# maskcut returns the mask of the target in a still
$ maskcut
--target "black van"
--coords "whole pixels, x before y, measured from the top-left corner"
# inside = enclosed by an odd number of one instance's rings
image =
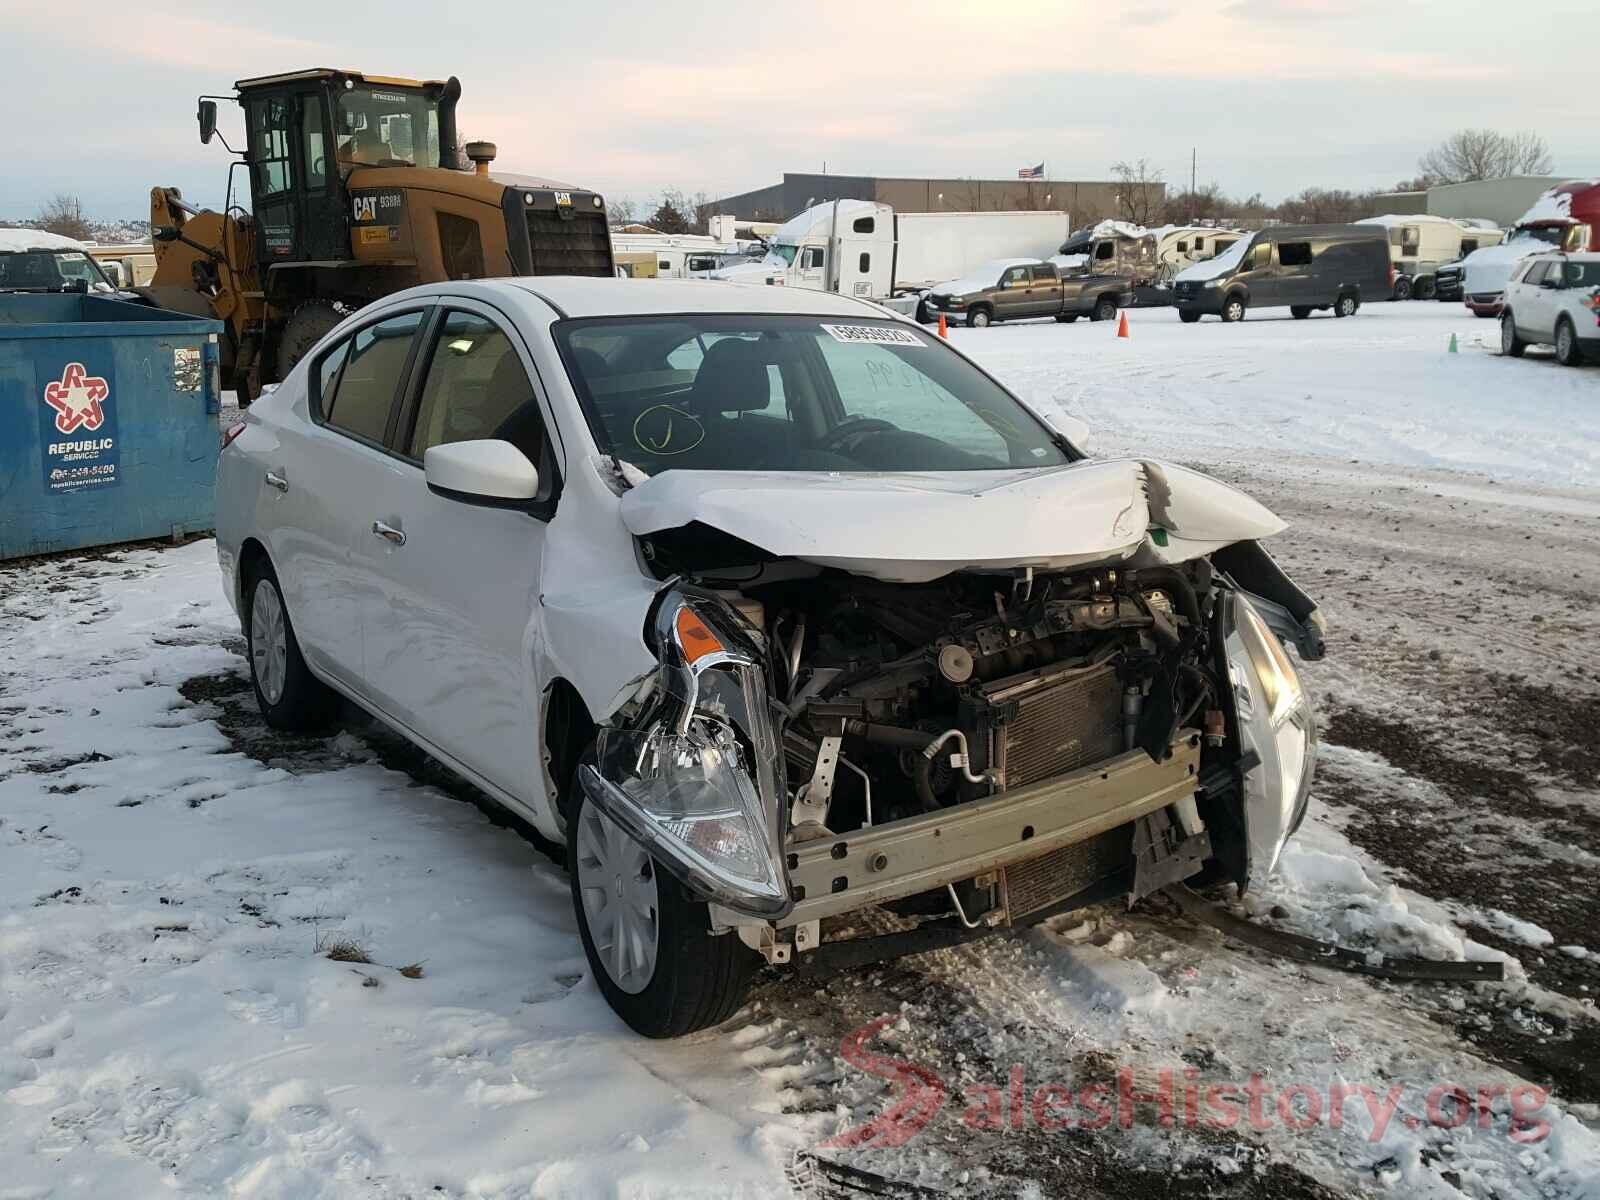
[[[1242,320],[1248,308],[1288,307],[1296,319],[1305,319],[1316,309],[1331,309],[1337,317],[1353,316],[1364,298],[1388,298],[1394,281],[1385,229],[1379,225],[1331,225],[1271,226],[1234,245],[1216,258],[1196,264],[1178,273],[1172,296],[1182,322],[1193,323],[1209,312],[1229,322]]]

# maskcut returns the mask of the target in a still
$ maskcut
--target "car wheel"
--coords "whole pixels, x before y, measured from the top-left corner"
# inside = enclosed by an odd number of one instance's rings
[[[1307,319],[1311,315],[1312,307],[1296,305],[1289,308],[1294,319],[1299,320]]]
[[[1522,357],[1527,345],[1517,334],[1515,327],[1513,315],[1508,311],[1502,313],[1500,320],[1501,328],[1501,350],[1503,355],[1514,357]]]
[[[977,308],[969,312],[967,320],[968,327],[981,328],[989,327],[993,321],[992,313],[986,308]]]
[[[1393,299],[1401,301],[1410,299],[1413,293],[1412,281],[1408,277],[1399,276],[1394,284]]]
[[[710,932],[707,904],[696,900],[670,873],[659,869],[646,850],[585,796],[580,786],[574,795],[577,811],[566,832],[573,903],[586,956],[607,1004],[636,1032],[650,1038],[673,1038],[718,1025],[738,1011],[759,958],[732,932],[718,936]]]
[[[1178,314],[1180,320],[1184,323],[1195,323],[1199,321],[1202,314],[1200,312],[1191,310],[1180,310]]]
[[[1075,322],[1078,318],[1079,314],[1073,313],[1059,313],[1055,315],[1055,320],[1060,323],[1070,323]]]
[[[1555,351],[1558,362],[1565,366],[1580,366],[1584,359],[1571,321],[1563,315],[1558,323],[1555,340]]]
[[[1431,277],[1424,277],[1416,281],[1412,289],[1413,298],[1426,301],[1433,298],[1436,288],[1435,280]]]
[[[1224,321],[1231,323],[1244,320],[1246,305],[1242,297],[1235,295],[1229,297],[1224,304],[1220,314]]]
[[[1091,320],[1098,322],[1110,321],[1116,318],[1118,310],[1117,304],[1114,298],[1110,296],[1101,296],[1097,300],[1091,313]]]
[[[1353,316],[1357,312],[1358,304],[1355,296],[1347,293],[1338,297],[1333,307],[1335,317],[1342,318]]]
[[[310,672],[300,650],[278,580],[270,565],[263,562],[247,574],[245,595],[246,635],[252,682],[259,707],[267,724],[276,729],[295,732],[325,726],[337,707],[337,696]]]

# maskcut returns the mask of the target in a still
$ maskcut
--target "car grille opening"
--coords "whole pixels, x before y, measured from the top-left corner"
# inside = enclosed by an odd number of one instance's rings
[[[609,277],[613,271],[609,232],[604,213],[575,212],[563,220],[556,210],[529,209],[525,213],[534,275],[568,275]]]

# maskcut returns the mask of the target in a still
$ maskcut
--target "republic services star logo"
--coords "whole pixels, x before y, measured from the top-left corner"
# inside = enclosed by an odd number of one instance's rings
[[[44,393],[44,401],[56,411],[55,424],[59,432],[69,435],[82,427],[91,432],[100,429],[105,417],[102,402],[109,399],[109,388],[105,378],[87,375],[84,364],[73,362],[65,367],[61,380],[49,382]]]

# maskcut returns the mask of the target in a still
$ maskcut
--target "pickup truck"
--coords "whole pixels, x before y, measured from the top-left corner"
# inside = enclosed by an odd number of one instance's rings
[[[929,319],[936,322],[940,315],[980,328],[1002,320],[1049,317],[1069,323],[1084,315],[1095,321],[1114,320],[1119,308],[1133,304],[1133,280],[1120,275],[1062,274],[1054,264],[1035,259],[1007,259],[988,262],[964,278],[935,286],[925,298]]]

